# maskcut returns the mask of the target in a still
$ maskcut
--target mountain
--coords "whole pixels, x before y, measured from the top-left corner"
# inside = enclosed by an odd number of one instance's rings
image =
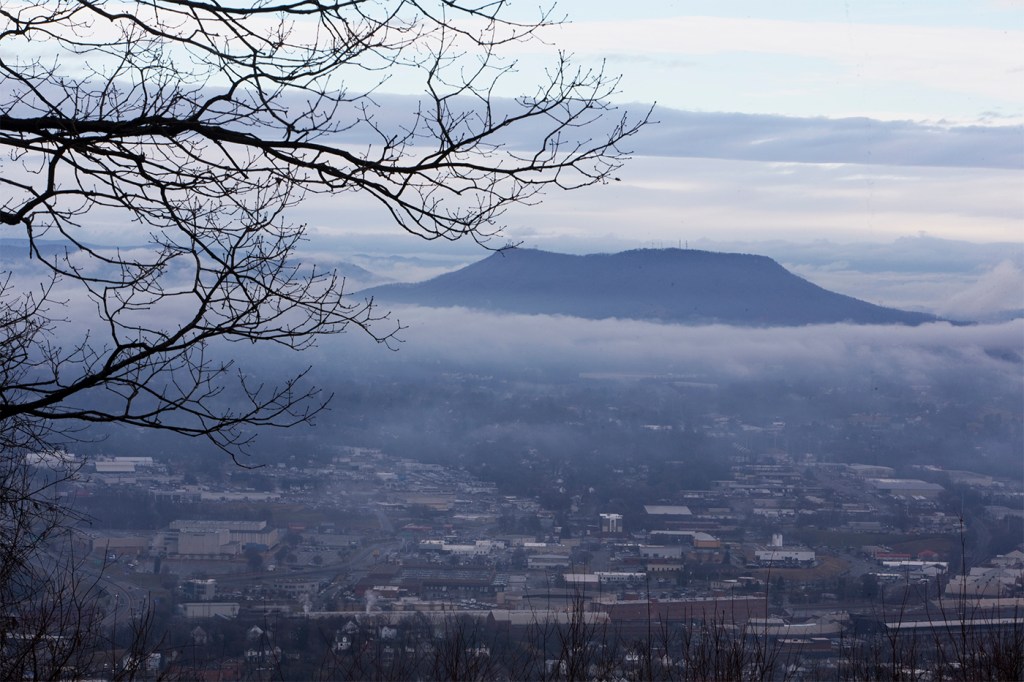
[[[385,304],[404,303],[437,307],[457,306],[503,312],[563,315],[594,319],[623,318],[691,324],[723,323],[746,326],[795,326],[820,323],[895,324],[914,325],[939,319],[930,315],[882,307],[829,291],[796,276],[766,256],[678,249],[636,250],[614,254],[568,255],[529,249],[512,249],[495,253],[479,262],[420,283],[383,285],[361,292]]]
[[[393,282],[395,278],[385,277],[370,271],[356,264],[334,257],[329,253],[318,251],[298,252],[293,259],[298,262],[316,263],[319,272],[334,270],[345,280],[346,290],[353,290]],[[0,265],[6,269],[16,271],[30,269],[40,271],[41,267],[31,256],[30,243],[28,239],[10,238],[0,238]],[[51,240],[36,240],[35,249],[42,258],[59,260],[65,255],[76,253],[80,248],[65,241]],[[83,244],[82,246],[99,252],[116,248],[124,250],[151,249],[153,245],[131,244],[118,247],[96,244]]]

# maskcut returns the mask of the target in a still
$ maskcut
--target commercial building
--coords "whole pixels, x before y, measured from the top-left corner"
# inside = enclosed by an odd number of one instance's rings
[[[915,479],[869,478],[866,482],[878,492],[898,497],[922,497],[928,499],[935,499],[944,489],[941,485]]]
[[[221,617],[234,618],[238,616],[240,605],[234,602],[193,602],[191,603],[184,603],[180,605],[183,615],[187,618],[204,618]]]
[[[280,537],[278,529],[268,527],[265,521],[184,520],[176,520],[169,524],[170,531],[167,535],[164,549],[167,553],[185,556],[232,556],[240,554],[247,545],[254,545],[266,550],[278,544]]]
[[[603,513],[599,515],[601,520],[601,532],[604,534],[619,534],[623,533],[623,515],[614,513]]]
[[[816,554],[814,550],[802,547],[784,545],[782,534],[773,534],[770,546],[758,548],[755,552],[755,561],[762,566],[812,566],[816,560]]]

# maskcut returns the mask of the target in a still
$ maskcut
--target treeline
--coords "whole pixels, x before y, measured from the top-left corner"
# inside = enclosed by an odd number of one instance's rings
[[[935,614],[929,628],[907,622],[904,629],[885,627],[878,618],[858,617],[839,638],[784,638],[769,633],[768,626],[731,621],[727,613],[686,623],[648,622],[616,627],[576,601],[567,611],[547,615],[539,613],[526,625],[486,617],[406,615],[383,613],[318,619],[264,615],[256,618],[161,621],[162,632],[122,629],[113,649],[97,651],[93,660],[104,662],[111,678],[186,680],[215,679],[274,680],[712,680],[1016,680],[1024,678],[1024,616],[1006,619],[995,628],[989,620],[961,614],[946,622],[946,614]],[[27,670],[22,672],[71,679],[104,671],[83,669],[67,670]]]
[[[241,673],[251,679],[398,680],[420,679],[437,680],[821,680],[1015,680],[1024,678],[1024,618],[993,630],[968,618],[924,632],[903,632],[865,627],[822,648],[822,639],[788,640],[768,636],[756,626],[732,623],[726,616],[683,625],[652,622],[638,628],[620,629],[595,619],[580,609],[573,609],[558,624],[540,621],[518,629],[480,619],[450,617],[438,622],[420,616],[399,622],[385,615],[348,622],[280,621],[281,629],[250,628]],[[194,647],[171,669],[184,676],[203,671],[216,661],[202,658],[208,648]]]

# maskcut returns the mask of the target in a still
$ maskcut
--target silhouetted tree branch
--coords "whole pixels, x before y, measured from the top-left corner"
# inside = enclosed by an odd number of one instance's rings
[[[244,451],[256,428],[310,422],[330,398],[307,381],[307,370],[278,383],[239,365],[225,343],[271,344],[302,351],[322,337],[356,329],[387,345],[399,327],[368,300],[350,300],[341,277],[296,257],[306,229],[289,216],[304,199],[321,194],[340,204],[349,192],[373,198],[396,227],[426,239],[472,238],[483,245],[500,233],[502,213],[511,205],[534,202],[545,189],[571,189],[604,181],[624,159],[620,145],[645,123],[609,114],[616,81],[600,71],[576,68],[565,54],[535,79],[534,91],[506,101],[495,96],[520,68],[501,53],[514,52],[554,22],[549,11],[521,21],[502,0],[245,0],[57,0],[0,5],[0,384],[0,518],[4,550],[0,589],[4,619],[16,604],[40,615],[39,643],[51,642],[52,626],[76,610],[48,612],[49,597],[21,603],[26,588],[38,585],[44,548],[67,522],[67,509],[48,497],[56,483],[41,479],[25,455],[54,452],[61,443],[92,424],[116,424],[206,438],[233,456]],[[382,106],[377,91],[390,80],[417,94],[408,112]],[[25,619],[0,628],[6,646],[27,632]],[[66,674],[53,656],[52,674]]]
[[[398,227],[427,239],[472,238],[482,243],[498,233],[505,208],[534,200],[545,188],[570,189],[605,180],[623,159],[620,144],[645,122],[607,116],[616,82],[601,72],[576,68],[564,54],[539,79],[535,91],[511,101],[492,94],[518,67],[500,54],[534,40],[553,21],[550,11],[521,22],[503,2],[420,1],[276,2],[236,3],[163,0],[144,3],[77,0],[17,5],[0,9],[0,115],[0,147],[4,149],[0,236],[26,236],[31,257],[50,272],[49,287],[29,294],[9,280],[0,290],[4,337],[16,350],[0,366],[0,424],[32,442],[76,424],[111,422],[205,437],[234,453],[251,439],[249,427],[307,422],[328,399],[299,378],[269,387],[211,351],[212,344],[227,341],[269,342],[301,350],[322,336],[357,327],[388,344],[397,327],[376,325],[383,318],[370,301],[349,301],[339,276],[294,259],[305,228],[288,222],[287,213],[309,195],[358,193],[375,198]],[[421,97],[405,116],[377,105],[373,92],[391,79],[416,79]],[[63,312],[56,316],[50,293],[68,285],[80,339],[73,342]],[[98,247],[89,239],[98,224],[123,228],[125,249]],[[83,292],[93,306],[83,334],[79,317]],[[225,399],[229,385],[245,397]]]

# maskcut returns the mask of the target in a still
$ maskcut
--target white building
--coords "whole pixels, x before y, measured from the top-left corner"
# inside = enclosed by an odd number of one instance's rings
[[[784,547],[769,547],[771,546],[755,550],[755,557],[758,563],[765,565],[809,565],[814,563],[816,559],[816,554],[814,550],[804,548]]]
[[[816,553],[812,550],[798,546],[785,547],[781,533],[772,534],[771,544],[766,547],[761,547],[755,551],[755,558],[758,563],[764,566],[810,566],[816,561]]]
[[[594,572],[601,584],[642,584],[646,582],[647,574],[644,572]]]
[[[503,541],[481,540],[477,540],[472,544],[456,544],[442,543],[438,549],[443,552],[464,556],[486,556],[496,551],[504,550],[506,545]]]
[[[238,554],[248,544],[259,545],[269,549],[278,544],[281,535],[278,529],[268,527],[266,521],[194,520],[175,520],[169,524],[170,531],[177,533],[177,553],[188,555]]]
[[[599,515],[601,520],[601,532],[608,534],[621,534],[623,531],[623,517],[621,514],[609,513],[603,513]]]

